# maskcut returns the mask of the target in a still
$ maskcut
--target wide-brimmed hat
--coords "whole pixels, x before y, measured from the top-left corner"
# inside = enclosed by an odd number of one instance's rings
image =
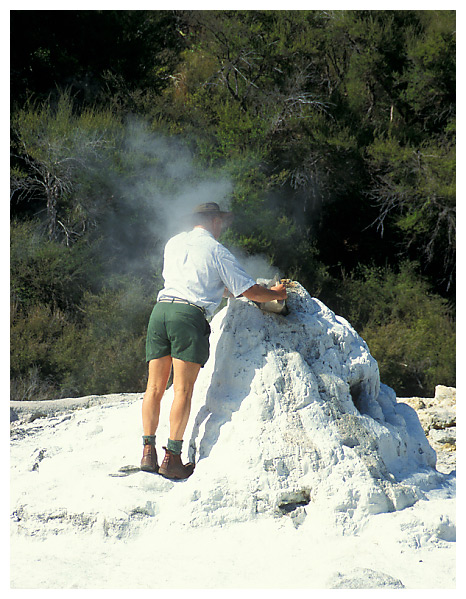
[[[208,203],[203,203],[195,207],[192,214],[205,214],[224,217],[231,216],[232,212],[222,211],[217,203],[213,202],[206,202]]]

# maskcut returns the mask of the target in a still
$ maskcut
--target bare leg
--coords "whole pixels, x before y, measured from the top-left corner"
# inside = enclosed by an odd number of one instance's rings
[[[172,364],[172,360],[171,356],[167,356],[149,361],[149,373],[147,386],[142,405],[142,418],[144,435],[155,435],[159,420],[160,410],[160,403],[166,388]]]
[[[182,440],[189,418],[191,407],[191,400],[195,382],[199,373],[201,366],[195,363],[182,361],[174,358],[173,363],[174,376],[173,380],[174,392],[174,398],[170,413],[170,439],[175,440]]]

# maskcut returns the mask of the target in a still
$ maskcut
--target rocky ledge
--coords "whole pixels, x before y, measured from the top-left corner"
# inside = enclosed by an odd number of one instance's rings
[[[407,398],[397,398],[398,402],[406,403],[416,410],[422,427],[431,446],[437,452],[437,470],[447,474],[456,469],[456,388],[439,385],[435,388],[435,398],[421,398],[417,397]]]

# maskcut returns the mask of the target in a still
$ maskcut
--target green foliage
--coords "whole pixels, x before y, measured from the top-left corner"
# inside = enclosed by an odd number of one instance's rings
[[[42,99],[51,93],[55,95],[56,89],[71,86],[80,106],[92,104],[111,105],[118,111],[129,112],[140,110],[165,87],[176,65],[178,53],[184,48],[183,22],[176,10],[67,10],[12,10],[10,14],[11,20],[11,60],[12,70],[11,85],[13,102],[22,103],[32,91]]]
[[[62,389],[87,394],[100,394],[139,390],[143,388],[146,375],[145,354],[145,329],[154,303],[140,282],[128,279],[123,287],[116,289],[106,289],[98,294],[86,294],[81,307],[83,313],[82,322],[77,329],[71,328],[65,331],[54,347],[54,354],[57,371],[65,373],[62,383]]]
[[[80,315],[79,319],[46,305],[37,304],[27,313],[17,310],[14,305],[11,326],[11,349],[12,399],[40,399],[120,392],[134,392],[142,389],[146,378],[145,351],[145,330],[153,303],[153,297],[138,280],[120,280],[118,288],[106,289],[97,294],[86,292],[79,308]]]
[[[13,157],[15,161],[11,179],[14,202],[31,202],[45,212],[49,240],[64,239],[68,245],[81,236],[88,227],[95,225],[102,200],[110,193],[100,173],[109,166],[108,158],[114,150],[120,124],[109,112],[87,108],[76,114],[69,91],[60,95],[56,107],[47,102],[39,104],[30,103],[13,114],[11,121],[13,136]]]
[[[456,239],[456,166],[455,151],[453,143],[427,141],[420,146],[401,145],[394,137],[380,138],[376,139],[372,145],[367,148],[370,166],[374,173],[374,185],[371,194],[379,208],[378,224],[381,229],[397,227],[403,236],[400,244],[406,255],[413,257],[423,256],[424,270],[433,274],[435,282],[442,282],[447,289],[454,284],[455,273]]]
[[[429,284],[417,274],[417,265],[406,261],[398,270],[366,267],[344,280],[340,290],[340,310],[358,331],[367,343],[372,354],[378,361],[382,381],[394,388],[399,396],[419,395],[433,397],[435,385],[455,386],[456,365],[455,356],[455,333],[454,312],[445,300],[429,291]]]
[[[249,255],[259,254],[285,276],[296,278],[357,328],[379,361],[383,380],[402,393],[432,394],[433,384],[454,384],[454,334],[456,197],[455,140],[456,11],[381,10],[277,10],[180,11],[12,11],[12,200],[11,259],[13,395],[19,397],[52,396],[141,389],[145,375],[143,352],[145,323],[160,282],[160,259],[166,230],[164,219],[188,193],[216,189],[203,184],[207,175],[232,182],[231,205],[236,220],[223,241]],[[415,260],[420,266],[415,271],[408,264]]]
[[[10,287],[11,297],[18,309],[26,313],[36,305],[48,305],[64,310],[69,310],[78,305],[82,299],[83,287],[92,285],[98,275],[98,270],[92,250],[84,243],[75,244],[72,249],[55,241],[50,241],[42,234],[40,224],[36,221],[29,220],[25,221],[13,221],[10,230]]]
[[[41,304],[37,304],[28,312],[27,316],[17,310],[15,306],[12,307],[11,330],[11,352],[12,374],[17,375],[26,372],[34,366],[38,366],[42,374],[47,377],[54,373],[54,361],[52,355],[52,348],[56,339],[60,337],[67,323],[64,315],[59,309],[53,310],[48,306]]]
[[[450,120],[455,113],[455,93],[456,63],[455,59],[456,49],[455,31],[456,27],[455,11],[417,11],[421,28],[421,34],[417,36],[411,36],[406,38],[407,53],[409,61],[408,66],[400,76],[400,84],[403,89],[401,96],[412,108],[417,117],[423,120],[425,128],[434,131],[441,131],[444,123]]]
[[[11,391],[12,399],[42,399],[98,393],[139,390],[143,388],[146,373],[145,360],[145,329],[160,281],[151,274],[145,282],[127,275],[106,276],[102,285],[102,264],[96,264],[98,247],[90,247],[83,242],[69,247],[49,240],[43,235],[37,221],[12,222],[11,233],[11,353],[10,358],[12,382]]]

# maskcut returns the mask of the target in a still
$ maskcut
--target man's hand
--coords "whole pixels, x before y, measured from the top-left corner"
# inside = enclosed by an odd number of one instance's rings
[[[287,298],[287,293],[286,288],[284,284],[279,284],[271,287],[271,290],[275,291],[280,294],[280,296],[275,299],[283,300]]]

